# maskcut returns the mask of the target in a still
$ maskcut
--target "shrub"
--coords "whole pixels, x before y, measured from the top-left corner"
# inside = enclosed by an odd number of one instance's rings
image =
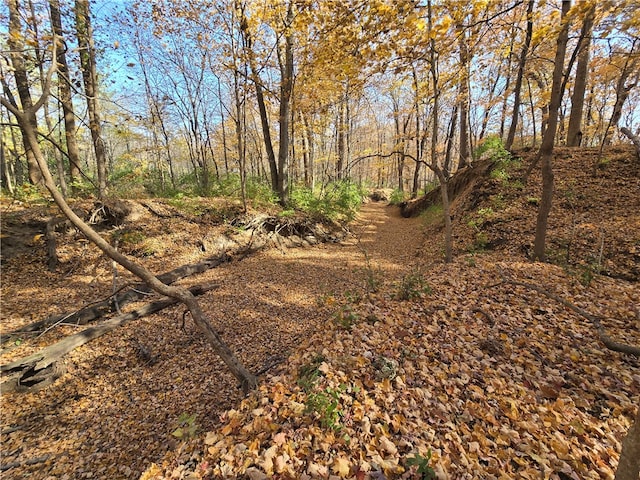
[[[344,220],[351,221],[355,216],[362,202],[364,195],[363,190],[356,184],[348,180],[344,180],[327,185],[324,191],[316,194],[310,188],[303,186],[294,186],[290,193],[290,206],[296,209],[317,217],[335,220]]]
[[[345,386],[341,385],[336,389],[328,387],[326,389],[319,392],[310,393],[307,398],[306,405],[306,412],[315,414],[320,420],[322,427],[337,431],[343,428],[340,422],[342,416],[342,412],[340,408],[340,394],[345,390]]]
[[[426,281],[419,269],[416,269],[404,275],[397,287],[395,297],[400,300],[410,300],[422,297],[423,295],[431,293],[431,288]]]
[[[398,205],[405,201],[406,197],[405,193],[397,189],[394,189],[390,197],[389,202],[392,205]]]
[[[497,162],[509,162],[512,158],[511,153],[505,149],[501,139],[496,135],[492,135],[487,137],[486,137],[480,146],[478,146],[474,154],[474,158],[478,159],[485,157]]]

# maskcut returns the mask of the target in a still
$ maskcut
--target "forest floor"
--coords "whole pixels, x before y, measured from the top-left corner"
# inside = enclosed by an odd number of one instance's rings
[[[640,392],[640,362],[634,357],[606,350],[591,322],[553,299],[559,297],[601,319],[605,331],[617,341],[640,345],[638,267],[640,244],[640,167],[630,150],[612,151],[592,175],[593,151],[577,155],[567,148],[557,153],[556,194],[549,239],[551,263],[532,263],[526,258],[533,240],[538,180],[534,175],[527,187],[515,184],[516,171],[479,180],[453,202],[456,256],[452,264],[443,264],[441,222],[436,208],[415,219],[402,219],[396,207],[365,203],[346,240],[301,248],[270,248],[179,282],[183,285],[215,283],[218,287],[200,298],[201,305],[227,343],[251,371],[281,359],[262,379],[258,390],[244,399],[237,383],[192,323],[183,321],[183,308],[177,306],[132,322],[65,356],[66,374],[41,392],[3,394],[1,412],[3,477],[40,479],[123,478],[164,478],[423,478],[415,471],[428,461],[440,478],[612,478],[624,435],[631,424]],[[58,248],[62,263],[54,272],[47,270],[42,237],[22,230],[28,249],[15,247],[2,266],[2,332],[107,297],[113,288],[112,264],[72,232],[63,235]],[[142,208],[134,224],[119,228],[120,248],[159,272],[202,259],[229,225],[218,222],[224,208],[204,202],[186,205],[190,214],[175,215],[175,205],[155,201],[153,209],[170,213],[159,217]],[[83,327],[62,325],[37,337],[4,345],[2,364],[29,354]],[[40,224],[53,213],[47,206],[32,208],[3,202],[3,237],[18,225]],[[118,284],[132,280],[119,271]]]

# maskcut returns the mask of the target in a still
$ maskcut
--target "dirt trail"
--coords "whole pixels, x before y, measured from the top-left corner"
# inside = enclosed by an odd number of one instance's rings
[[[51,387],[36,393],[4,395],[2,399],[2,465],[19,464],[4,474],[14,478],[49,479],[116,478],[136,478],[150,462],[157,461],[177,444],[171,434],[177,428],[180,415],[194,415],[201,432],[210,430],[217,424],[220,414],[240,400],[241,394],[232,376],[190,322],[183,327],[183,308],[175,307],[132,323],[73,352],[66,358],[67,373]],[[255,371],[276,357],[286,357],[306,338],[332,319],[336,306],[332,298],[339,302],[351,293],[361,293],[366,287],[367,268],[372,269],[386,282],[391,282],[413,267],[423,238],[420,219],[402,219],[396,208],[377,203],[367,203],[353,226],[356,236],[342,243],[283,250],[272,249],[208,272],[190,280],[195,283],[216,282],[220,287],[201,298],[203,309],[231,347],[248,367]],[[23,315],[7,296],[3,295],[3,331]],[[147,364],[139,353],[143,347],[159,357],[154,365]],[[47,314],[43,304],[35,302],[29,314],[36,318]],[[54,342],[64,330],[45,335],[37,346]],[[48,294],[55,296],[56,286],[50,284]],[[12,292],[19,292],[22,286],[12,285]],[[166,258],[164,267],[175,267]],[[72,327],[64,327],[67,333],[76,332]],[[81,291],[89,287],[76,284]]]

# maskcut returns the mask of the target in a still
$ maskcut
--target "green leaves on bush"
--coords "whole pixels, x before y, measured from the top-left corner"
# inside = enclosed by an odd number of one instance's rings
[[[293,187],[290,194],[290,206],[295,209],[302,211],[316,217],[327,218],[333,220],[342,220],[351,221],[355,216],[360,206],[365,195],[363,189],[355,183],[347,180],[330,183],[321,192],[317,193],[313,192],[310,188],[302,186]]]

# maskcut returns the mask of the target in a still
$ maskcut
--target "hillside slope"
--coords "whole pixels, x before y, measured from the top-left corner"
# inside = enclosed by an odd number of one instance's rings
[[[425,214],[424,245],[394,278],[378,279],[376,266],[384,257],[376,247],[382,241],[397,252],[414,253],[400,234],[397,215],[386,208],[387,217],[368,244],[371,253],[361,274],[369,287],[340,298],[323,329],[306,338],[281,367],[266,378],[257,391],[222,416],[222,426],[192,440],[145,472],[143,479],[186,478],[348,478],[352,479],[421,478],[431,467],[438,478],[613,478],[623,437],[635,414],[640,387],[639,358],[610,351],[600,342],[594,323],[575,311],[582,309],[599,320],[608,334],[620,342],[640,346],[640,291],[637,284],[638,210],[637,205],[638,167],[626,148],[612,149],[591,178],[591,152],[557,149],[557,194],[549,230],[550,256],[565,264],[530,263],[526,257],[533,235],[538,180],[533,176],[526,187],[516,182],[519,165],[512,165],[458,196],[453,204],[457,257],[453,264],[441,264],[441,233],[437,212]],[[370,205],[362,222],[366,226],[368,212],[380,207]]]
[[[597,273],[634,282],[640,280],[640,163],[632,146],[617,146],[605,149],[600,160],[598,148],[556,148],[553,161],[555,177],[555,193],[549,221],[547,249],[549,261],[587,276]],[[521,180],[537,151],[517,151],[510,163],[482,162],[480,168],[463,172],[464,184],[458,185],[452,206],[454,245],[457,254],[491,251],[503,252],[513,258],[528,258],[532,251],[536,217],[541,191],[541,178],[538,170],[534,171],[525,185]],[[442,225],[436,221],[428,227],[428,236],[438,236]],[[422,205],[427,208],[439,199],[439,190],[430,194],[431,202]]]

